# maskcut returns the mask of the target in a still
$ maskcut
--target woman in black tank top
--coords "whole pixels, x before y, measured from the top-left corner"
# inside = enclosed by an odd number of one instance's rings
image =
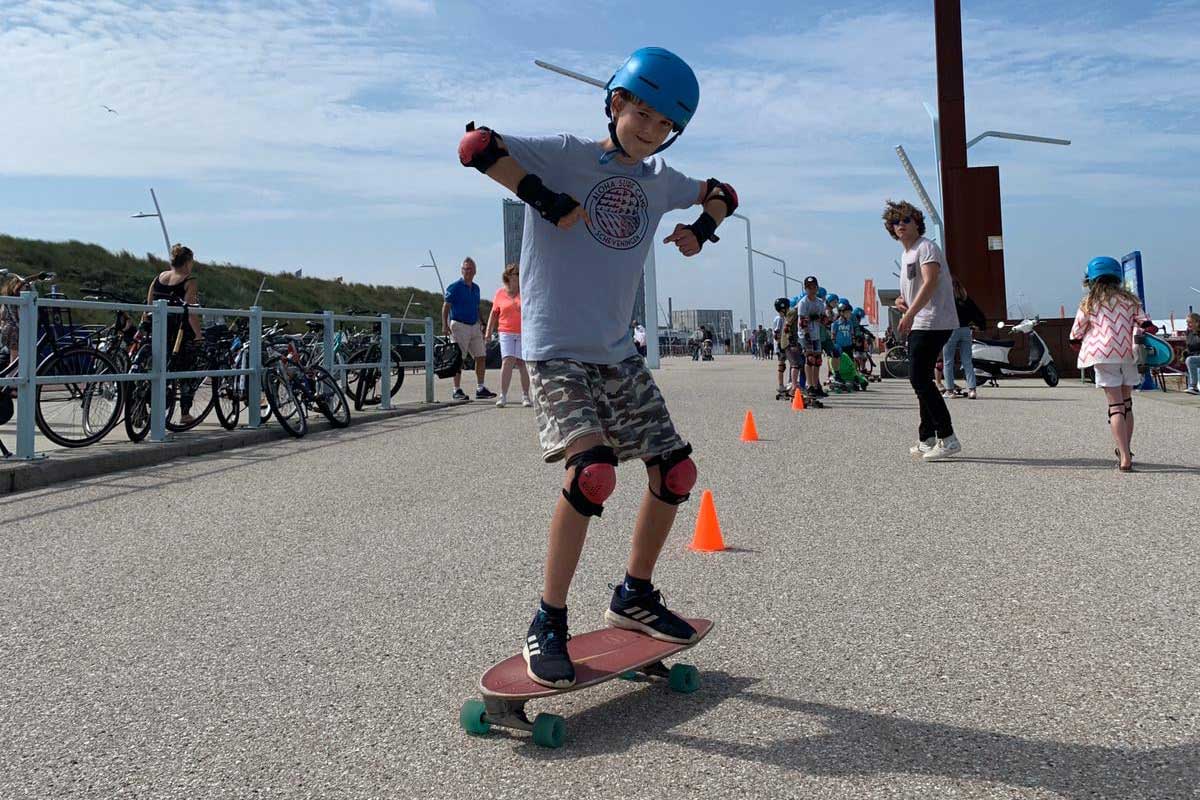
[[[170,305],[197,304],[198,292],[196,277],[192,273],[194,266],[194,256],[190,248],[177,244],[171,248],[171,269],[156,276],[149,287],[146,303],[151,304],[157,300],[167,300]],[[199,342],[203,341],[199,315],[189,313],[187,317],[195,341]],[[179,315],[169,315],[168,330],[168,342],[173,341],[180,319]]]

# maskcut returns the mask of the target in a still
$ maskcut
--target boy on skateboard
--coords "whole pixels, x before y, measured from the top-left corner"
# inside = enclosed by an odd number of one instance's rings
[[[661,395],[633,344],[629,324],[645,259],[661,216],[668,211],[702,204],[703,211],[692,225],[678,224],[663,243],[674,243],[685,257],[697,254],[726,217],[737,208],[737,195],[727,182],[690,179],[653,156],[668,147],[683,132],[699,104],[699,85],[691,68],[681,58],[661,48],[643,48],[631,54],[607,85],[608,137],[598,142],[566,134],[535,138],[504,135],[470,124],[459,146],[459,160],[509,189],[527,204],[521,258],[523,355],[530,368],[544,461],[565,460],[565,480],[551,520],[543,592],[523,647],[529,678],[551,688],[568,688],[575,683],[575,670],[568,654],[567,594],[592,516],[599,516],[615,487],[617,463],[638,458],[644,461],[649,482],[638,515],[625,577],[615,590],[604,618],[609,625],[640,631],[666,642],[691,643],[698,634],[686,621],[666,607],[651,582],[652,571],[677,514],[697,479],[690,446],[676,433]]]

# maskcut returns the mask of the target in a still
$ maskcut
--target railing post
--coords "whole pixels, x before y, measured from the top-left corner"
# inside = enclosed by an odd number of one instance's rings
[[[381,395],[380,410],[391,410],[391,378],[390,371],[392,362],[391,355],[391,321],[390,314],[381,314],[380,322],[381,336]]]
[[[323,313],[323,366],[340,386],[341,380],[335,369],[334,340],[334,325],[333,312],[326,309]]]
[[[425,366],[425,381],[426,385],[425,402],[434,403],[434,330],[433,319],[427,315],[424,320]]]
[[[262,359],[262,308],[256,305],[249,309],[249,365],[250,372],[247,383],[247,395],[248,427],[252,429],[260,428],[262,424],[260,403],[262,399],[261,381]]]
[[[17,391],[17,456],[22,459],[35,459],[35,425],[37,354],[37,337],[38,312],[35,291],[25,291],[20,294],[19,317],[18,371],[17,376],[21,381]]]
[[[166,437],[165,421],[166,415],[166,380],[165,375],[167,367],[167,300],[157,300],[153,303],[151,349],[152,360],[151,383],[151,417],[150,440],[156,442],[163,442]]]

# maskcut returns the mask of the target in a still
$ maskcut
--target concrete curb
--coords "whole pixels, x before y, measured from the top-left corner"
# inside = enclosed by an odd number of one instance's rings
[[[164,463],[183,457],[208,454],[292,438],[277,423],[256,429],[243,429],[196,434],[192,432],[180,434],[178,439],[160,443],[147,442],[101,445],[95,450],[84,448],[78,451],[60,450],[43,459],[32,461],[0,461],[0,496],[27,491],[69,481]],[[418,405],[352,415],[351,427],[456,406],[462,404],[442,402],[422,403]],[[310,417],[310,429],[305,439],[332,429],[327,421],[316,421]]]

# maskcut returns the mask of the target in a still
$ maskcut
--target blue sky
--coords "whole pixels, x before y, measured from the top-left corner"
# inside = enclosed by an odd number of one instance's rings
[[[10,0],[0,7],[0,121],[0,231],[21,236],[92,241],[114,250],[163,252],[155,221],[128,218],[149,206],[148,186],[160,196],[173,239],[187,243],[205,260],[436,289],[433,273],[416,269],[431,248],[448,276],[468,253],[478,260],[485,290],[498,286],[502,256],[499,188],[456,163],[455,148],[467,119],[512,133],[569,132],[600,137],[605,124],[599,91],[533,67],[538,57],[606,79],[629,51],[647,43],[668,47],[691,61],[702,83],[701,107],[688,131],[666,155],[672,164],[697,177],[719,176],[737,186],[758,248],[785,258],[791,274],[815,273],[833,290],[859,298],[864,277],[888,287],[896,248],[878,223],[884,198],[915,198],[892,149],[902,143],[932,192],[935,182],[930,124],[921,103],[936,100],[931,1],[879,3],[743,2],[727,5],[666,2],[610,4],[393,0],[352,3],[287,0],[267,3]],[[1070,148],[986,140],[970,150],[971,164],[1001,166],[1009,307],[1051,313],[1078,301],[1080,272],[1093,255],[1143,251],[1150,310],[1157,317],[1199,306],[1200,192],[1200,2],[967,2],[964,15],[968,133],[1000,129],[1073,139]],[[659,296],[678,307],[728,307],[747,317],[744,233],[731,226],[695,260],[658,248]],[[771,261],[756,262],[759,317],[783,288]],[[663,229],[694,215],[665,218]]]

